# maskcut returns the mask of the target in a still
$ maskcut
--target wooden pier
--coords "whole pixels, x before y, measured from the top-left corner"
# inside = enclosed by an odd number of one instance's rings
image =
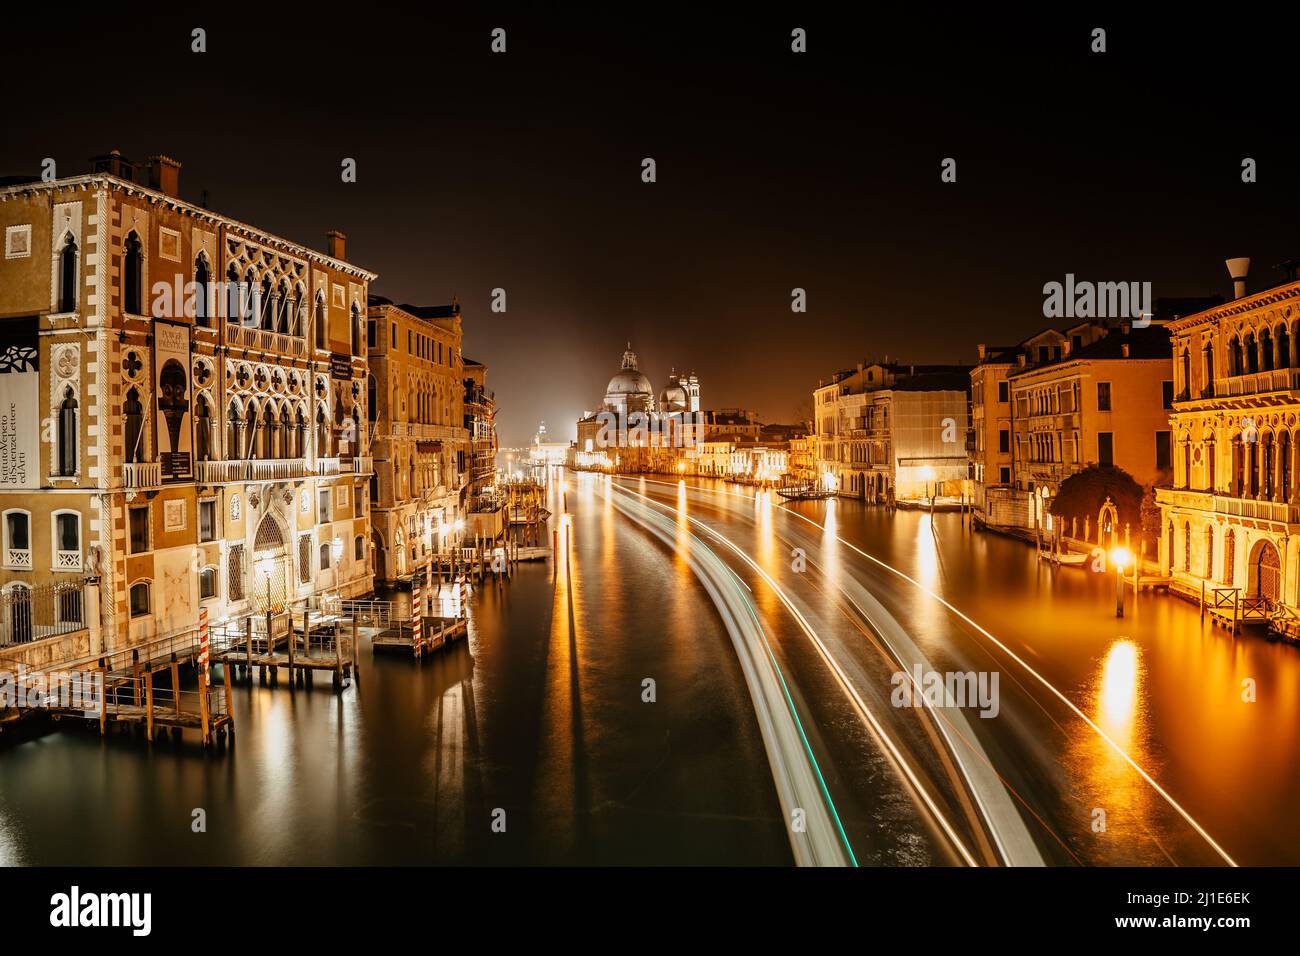
[[[278,684],[280,672],[284,670],[290,686],[312,684],[316,672],[330,673],[334,690],[340,690],[349,684],[357,672],[358,617],[302,610],[261,618],[245,618],[243,629],[228,626],[213,634],[213,659],[225,666],[234,678],[241,672],[250,682],[255,668],[262,683]]]
[[[418,636],[410,622],[396,621],[396,626],[385,630],[372,638],[372,649],[374,653],[405,653],[419,659],[467,636],[467,621],[463,618],[431,616],[424,616]]]

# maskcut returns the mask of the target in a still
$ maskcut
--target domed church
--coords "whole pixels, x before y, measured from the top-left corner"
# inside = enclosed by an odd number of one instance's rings
[[[652,415],[656,414],[656,405],[651,384],[647,377],[639,371],[637,357],[629,344],[623,355],[620,370],[610,379],[604,399],[605,410],[625,414],[636,412]]]

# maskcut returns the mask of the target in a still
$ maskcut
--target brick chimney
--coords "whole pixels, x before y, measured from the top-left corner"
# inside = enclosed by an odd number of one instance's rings
[[[148,164],[149,176],[149,186],[174,198],[179,198],[179,178],[182,164],[164,155],[158,155],[149,158]]]
[[[345,260],[346,235],[339,231],[335,230],[327,233],[327,253],[330,257],[341,260]]]

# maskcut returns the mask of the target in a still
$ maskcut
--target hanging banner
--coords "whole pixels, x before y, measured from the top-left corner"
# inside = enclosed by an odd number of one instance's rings
[[[193,481],[192,458],[192,423],[189,381],[190,326],[154,320],[154,345],[155,393],[157,397],[156,438],[163,483]]]
[[[37,316],[0,320],[0,338],[4,344],[0,346],[0,490],[39,488],[39,443],[41,418],[39,400],[39,345]]]

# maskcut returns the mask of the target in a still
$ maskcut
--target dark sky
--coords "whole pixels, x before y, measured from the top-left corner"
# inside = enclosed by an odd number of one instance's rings
[[[977,342],[1012,342],[1044,326],[1042,284],[1073,274],[1096,281],[1151,281],[1157,297],[1228,292],[1224,257],[1252,256],[1252,288],[1276,282],[1275,262],[1300,253],[1294,222],[1300,185],[1289,46],[1295,23],[1179,8],[1176,23],[1141,22],[1097,9],[1050,19],[1026,12],[956,16],[919,4],[914,19],[862,18],[796,5],[777,17],[650,5],[618,13],[439,13],[302,15],[303,7],[137,20],[126,7],[52,29],[35,14],[9,21],[3,45],[8,89],[0,173],[37,173],[43,156],[56,157],[61,175],[86,172],[88,156],[116,147],[138,162],[159,151],[183,161],[182,195],[193,200],[206,188],[213,209],[320,249],[330,228],[348,233],[349,259],[381,274],[372,291],[420,305],[462,299],[468,355],[485,362],[499,401],[502,445],[524,443],[543,417],[558,435],[571,438],[573,418],[598,402],[629,339],[657,390],[673,365],[698,371],[705,407],[745,406],[774,421],[805,415],[816,380],[865,356],[921,361],[972,361]],[[809,53],[790,53],[790,29],[808,29]],[[807,289],[809,313],[791,314],[790,289]],[[208,53],[190,53],[190,29],[207,28]],[[489,31],[507,29],[508,53],[489,53]],[[1094,26],[1106,27],[1108,53],[1088,52]],[[1259,183],[1241,183],[1242,157],[1258,160]],[[488,311],[492,288],[507,289],[508,313]],[[340,183],[342,158],[358,160],[358,183]],[[957,159],[958,183],[940,183],[942,158]],[[641,183],[640,161],[655,158],[659,182]]]

